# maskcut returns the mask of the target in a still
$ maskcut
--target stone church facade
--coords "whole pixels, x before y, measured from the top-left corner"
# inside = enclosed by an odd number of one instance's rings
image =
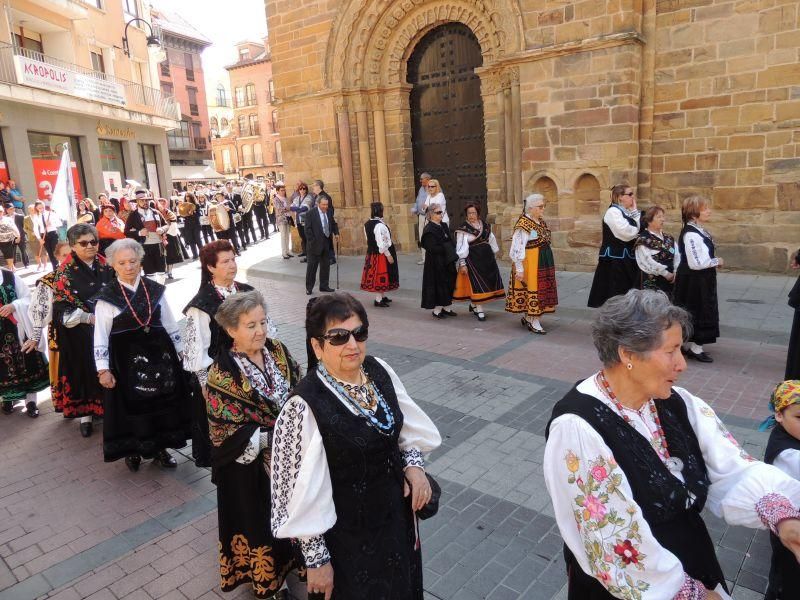
[[[415,248],[414,220],[410,212],[421,171],[429,171],[442,182],[452,220],[461,221],[460,210],[469,199],[481,202],[505,253],[525,196],[537,190],[547,197],[546,218],[554,231],[554,249],[559,268],[591,269],[596,261],[601,216],[610,199],[610,186],[622,182],[635,186],[641,207],[657,203],[669,211],[668,231],[678,233],[680,199],[696,192],[712,199],[714,212],[711,228],[727,267],[759,271],[786,272],[792,252],[800,246],[800,2],[792,0],[410,0],[266,0],[276,99],[287,180],[322,178],[336,203],[344,250],[355,252],[364,248],[362,227],[372,201],[382,200],[393,234],[402,250]]]

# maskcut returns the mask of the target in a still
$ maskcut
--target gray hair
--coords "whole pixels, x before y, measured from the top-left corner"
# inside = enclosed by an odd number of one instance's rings
[[[214,317],[218,324],[224,329],[234,329],[238,326],[241,316],[253,310],[258,307],[262,307],[266,314],[267,310],[267,306],[263,296],[257,289],[252,291],[242,292],[234,294],[226,298],[221,304]]]
[[[422,179],[428,179],[428,180],[432,179],[432,176],[428,172],[424,172],[420,174],[419,178]]]
[[[75,246],[80,238],[85,235],[92,235],[97,241],[99,238],[98,233],[95,226],[83,223],[72,225],[67,231],[67,240],[70,246]]]
[[[538,193],[533,193],[526,197],[524,205],[526,211],[531,208],[534,203],[541,202],[543,203],[545,199],[543,195]]]
[[[662,341],[664,331],[677,324],[681,327],[684,339],[690,338],[692,329],[691,319],[687,311],[672,304],[666,294],[660,291],[632,289],[625,294],[612,297],[599,309],[592,324],[592,338],[600,359],[604,366],[609,367],[621,362],[618,350],[623,349],[638,355],[644,355],[656,349]]]
[[[325,186],[323,181],[319,179],[317,179],[312,182],[316,185],[320,187],[320,189],[324,189]]]
[[[108,263],[113,265],[116,253],[120,251],[129,250],[133,250],[139,262],[143,260],[145,253],[141,244],[136,240],[129,238],[124,238],[115,241],[105,249],[105,255]]]

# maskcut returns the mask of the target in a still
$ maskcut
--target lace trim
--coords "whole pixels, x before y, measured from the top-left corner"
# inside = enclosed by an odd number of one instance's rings
[[[319,568],[329,563],[331,559],[323,536],[319,535],[308,538],[300,538],[299,541],[304,560],[307,568]]]
[[[777,526],[783,521],[787,519],[796,519],[800,518],[800,511],[794,507],[790,500],[781,494],[771,493],[764,496],[756,503],[755,508],[758,515],[764,525],[777,535]]]
[[[185,342],[184,353],[186,366],[189,366],[197,364],[197,359],[200,350],[199,345],[197,324],[193,316],[187,316],[185,330]],[[198,379],[201,373],[198,370]],[[205,386],[205,381],[200,382]]]
[[[252,463],[256,459],[258,455],[260,450],[260,446],[256,447],[253,443],[251,439],[248,443],[241,456],[237,458],[235,462],[246,465]]]
[[[416,448],[410,448],[401,452],[402,459],[405,467],[419,467],[424,469],[424,458],[422,452]]]
[[[700,582],[692,578],[688,574],[684,574],[684,582],[678,593],[673,598],[673,600],[705,600],[707,597],[707,591],[704,585]]]

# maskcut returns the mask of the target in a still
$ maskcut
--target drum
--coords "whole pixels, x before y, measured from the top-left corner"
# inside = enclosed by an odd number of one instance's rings
[[[209,221],[215,233],[227,231],[230,227],[230,217],[228,212],[223,204],[213,204],[209,210]]]
[[[194,203],[186,201],[182,202],[179,202],[177,206],[178,214],[182,217],[188,217],[194,215],[196,210],[196,207]]]

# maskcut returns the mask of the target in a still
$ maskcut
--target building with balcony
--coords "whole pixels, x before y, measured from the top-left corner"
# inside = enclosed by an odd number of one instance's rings
[[[180,15],[154,8],[152,12],[154,25],[159,34],[166,56],[159,66],[158,75],[162,92],[174,96],[180,108],[180,126],[168,134],[168,145],[174,182],[186,181],[190,173],[196,173],[198,169],[187,169],[182,167],[196,167],[211,159],[210,133],[205,81],[201,55],[202,51],[211,45],[211,41]]]
[[[266,37],[263,41],[244,41],[236,44],[237,61],[227,66],[233,103],[233,119],[230,136],[214,140],[214,151],[215,163],[220,171],[236,172],[241,178],[283,178],[283,165],[280,138],[277,125],[277,110],[273,104],[275,94],[272,79],[272,67],[268,41]]]
[[[174,98],[158,89],[154,55],[159,51],[152,38],[148,13],[139,0],[9,0],[5,4],[7,17],[0,22],[0,180],[14,179],[28,203],[51,196],[64,146],[69,146],[76,196],[95,196],[102,191],[119,192],[128,180],[135,180],[162,196],[171,186],[166,133],[177,126],[180,115]]]
[[[209,121],[211,139],[225,137],[231,134],[234,119],[233,102],[231,94],[228,73],[225,71],[217,77],[206,77]]]

